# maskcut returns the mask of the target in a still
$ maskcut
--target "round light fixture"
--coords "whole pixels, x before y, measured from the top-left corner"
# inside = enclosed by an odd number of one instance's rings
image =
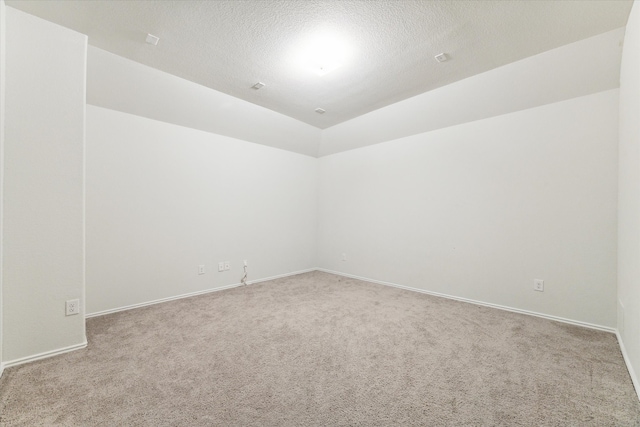
[[[297,61],[300,66],[313,72],[320,76],[323,76],[341,67],[347,61],[349,54],[349,48],[347,43],[336,34],[328,31],[323,31],[312,36],[301,42],[298,48]]]

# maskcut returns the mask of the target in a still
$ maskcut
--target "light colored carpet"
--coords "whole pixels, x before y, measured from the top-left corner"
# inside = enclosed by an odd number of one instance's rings
[[[615,338],[612,334],[358,281],[319,272],[315,272],[90,319],[87,323],[89,348],[7,370],[0,384],[1,425],[146,426],[639,426],[640,407]]]

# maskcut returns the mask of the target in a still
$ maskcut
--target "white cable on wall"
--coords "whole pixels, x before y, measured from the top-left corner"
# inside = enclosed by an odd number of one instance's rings
[[[245,286],[247,285],[247,275],[248,277],[247,270],[248,267],[246,261],[245,260],[244,269],[244,274],[241,280],[241,284]]]

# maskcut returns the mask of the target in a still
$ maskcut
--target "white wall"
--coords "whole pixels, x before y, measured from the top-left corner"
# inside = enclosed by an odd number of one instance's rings
[[[317,196],[316,192],[317,160],[311,157],[257,144],[89,105],[87,111],[87,312],[93,313],[238,283],[242,276],[242,260],[249,261],[249,281],[316,267]],[[216,270],[218,261],[231,261],[231,270],[221,273]],[[206,274],[197,275],[197,266],[206,264]]]
[[[315,160],[320,131],[214,94],[199,86],[90,47],[89,100],[98,106],[87,105],[87,284],[86,313],[94,313],[239,283],[243,259],[248,259],[250,281],[316,267],[609,327],[616,325],[616,197],[618,93],[610,76],[616,73],[621,29],[584,41],[444,88],[439,101],[414,104],[416,98],[326,132],[320,155],[357,148]],[[85,342],[82,316],[64,317],[64,301],[83,295],[83,152],[86,37],[8,7],[6,159],[4,193],[4,361],[13,361]],[[634,284],[621,279],[621,303],[626,305],[625,325],[640,326],[634,238],[620,244],[634,262],[621,260]],[[637,151],[637,128],[633,128],[635,84],[629,76],[621,97],[621,132],[632,135],[628,149]],[[621,176],[628,188],[620,193],[636,204],[638,180],[632,162]],[[622,79],[637,71],[637,57],[626,42]],[[543,67],[566,55],[571,65],[547,74]],[[630,352],[638,364],[638,334],[627,327]],[[545,293],[531,291],[533,278],[545,278]],[[232,270],[218,274],[217,262],[231,261]],[[206,275],[197,275],[197,264],[206,264]],[[633,206],[620,216],[638,217]],[[585,93],[592,95],[539,106]],[[396,140],[362,148],[357,147],[403,136]],[[640,228],[634,221],[619,233]],[[448,102],[452,116],[440,108]],[[536,93],[537,87],[545,87],[545,96]],[[468,100],[468,92],[482,95]],[[637,4],[631,17],[637,22]]]
[[[83,344],[85,340],[84,314],[65,317],[65,300],[83,298],[84,281],[83,172],[86,56],[87,37],[83,35],[8,7],[6,13],[6,90],[4,172],[4,206],[3,301],[4,329],[3,358],[6,362]]]
[[[292,118],[251,103],[118,56],[90,45],[88,55],[88,103],[98,106],[219,134],[312,156],[316,155],[320,140],[321,130]]]
[[[621,49],[620,44],[624,36],[624,27],[548,51],[445,86],[377,110],[324,130],[319,152],[322,156],[464,123],[496,116],[619,87]]]
[[[628,360],[632,367],[632,375],[637,390],[640,395],[640,381],[637,375],[640,371],[640,4],[635,0],[627,26],[622,59],[620,93],[619,165],[618,222],[618,328]]]
[[[4,0],[0,0],[0,377],[4,368],[2,355],[3,327],[3,310],[2,287],[2,266],[3,250],[2,246],[3,234],[3,228],[2,224],[3,220],[2,206],[3,196],[4,154],[4,132],[5,122],[4,118],[5,114],[5,64],[6,12]]]
[[[615,327],[617,131],[618,90],[614,89],[557,103],[430,132],[320,158],[319,205],[319,266],[325,269],[431,291],[607,327]],[[532,291],[534,279],[545,279],[545,292]],[[341,261],[341,253],[347,254],[347,261]]]

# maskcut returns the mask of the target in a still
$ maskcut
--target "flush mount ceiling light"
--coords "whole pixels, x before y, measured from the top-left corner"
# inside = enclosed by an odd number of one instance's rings
[[[434,57],[439,63],[444,62],[448,60],[449,59],[446,53],[441,53],[434,56]]]
[[[260,89],[265,86],[265,84],[261,82],[258,82],[251,87],[252,88],[256,90]]]
[[[349,52],[348,44],[336,34],[326,31],[324,31],[308,38],[298,46],[298,62],[301,67],[312,71],[318,75],[323,76],[339,68],[345,63],[348,58]]]
[[[147,34],[146,39],[146,41],[148,44],[157,45],[159,41],[159,37],[155,36],[151,34]]]
[[[318,108],[314,110],[314,111],[319,114],[323,114],[327,111],[321,108]]]

